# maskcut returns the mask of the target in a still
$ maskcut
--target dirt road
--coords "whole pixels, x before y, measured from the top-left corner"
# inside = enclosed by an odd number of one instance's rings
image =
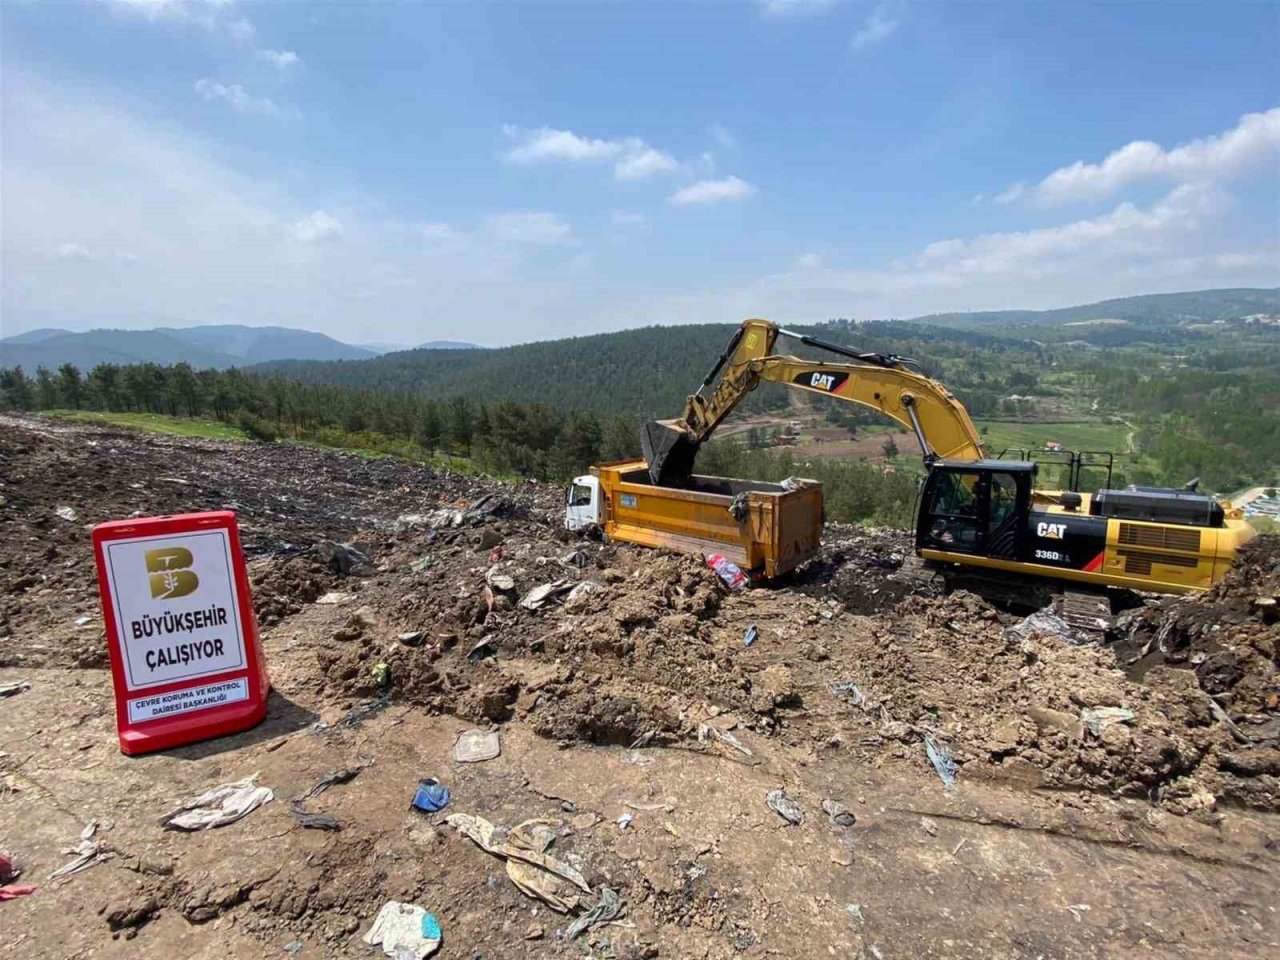
[[[890,602],[895,534],[836,530],[821,563],[791,584],[729,595],[698,561],[570,538],[559,529],[560,491],[541,485],[508,487],[407,464],[283,446],[186,441],[9,419],[0,424],[0,684],[25,679],[31,688],[2,700],[0,843],[39,891],[0,905],[0,947],[20,957],[379,957],[359,939],[385,900],[412,901],[437,914],[444,934],[438,957],[919,958],[1270,957],[1280,948],[1280,766],[1276,765],[1275,624],[1255,615],[1252,597],[1280,585],[1280,564],[1262,552],[1248,580],[1203,605],[1162,605],[1133,629],[1170,630],[1143,658],[1141,683],[1117,668],[1117,652],[1006,631],[1017,620],[969,595]],[[103,519],[230,506],[240,515],[274,692],[267,722],[238,736],[132,760],[118,753],[87,529]],[[592,891],[579,914],[607,887],[627,903],[621,917],[568,941],[568,919],[516,887],[499,861],[442,821],[450,813],[477,814],[505,828],[538,817],[556,829],[551,853],[580,870]],[[156,821],[183,799],[255,772],[276,798],[235,824],[199,834],[167,832]],[[308,803],[341,823],[339,831],[303,830],[288,803],[330,771],[358,768],[360,773]],[[48,880],[91,821],[108,859],[62,881]],[[502,755],[475,765],[453,761],[455,737],[472,726],[499,732]],[[417,781],[431,775],[452,789],[450,807],[432,816],[409,809]],[[534,585],[559,580],[596,585],[532,611],[517,603]],[[317,543],[353,541],[372,562],[349,577],[337,572]],[[1080,727],[1081,709],[1126,706],[1135,718],[1092,737]],[[947,790],[926,756],[925,735],[955,757],[959,780]],[[765,801],[778,787],[803,808],[804,822],[790,826]],[[488,494],[490,512],[454,527],[458,510]],[[1213,684],[1236,732],[1208,708],[1202,684]],[[837,825],[821,809],[832,798],[847,806],[856,822]]]

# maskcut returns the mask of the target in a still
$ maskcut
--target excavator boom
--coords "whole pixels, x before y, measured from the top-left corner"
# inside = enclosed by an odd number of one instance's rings
[[[689,479],[698,449],[749,392],[763,380],[831,396],[875,409],[914,431],[927,464],[941,458],[962,460],[981,459],[981,440],[963,405],[941,384],[907,367],[911,360],[878,354],[860,353],[807,336],[789,333],[764,320],[747,320],[735,334],[695,394],[688,396],[683,414],[678,420],[649,421],[642,431],[642,448],[652,481],[657,485],[680,486]],[[855,362],[808,361],[798,357],[772,354],[780,334],[846,357]],[[704,396],[703,391],[714,383],[710,393]]]

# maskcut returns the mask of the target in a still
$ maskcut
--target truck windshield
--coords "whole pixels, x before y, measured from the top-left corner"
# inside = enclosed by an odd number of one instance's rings
[[[571,487],[569,502],[569,506],[589,506],[592,501],[592,487],[584,484],[576,484]]]

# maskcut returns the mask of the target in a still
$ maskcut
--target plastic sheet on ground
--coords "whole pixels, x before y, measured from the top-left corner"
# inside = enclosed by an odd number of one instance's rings
[[[1042,610],[1034,613],[1006,630],[1006,636],[1022,640],[1028,639],[1032,636],[1046,636],[1055,637],[1067,642],[1075,643],[1075,635],[1070,625],[1059,616],[1047,610]]]
[[[925,736],[926,754],[945,787],[953,787],[957,777],[957,767],[948,749],[943,745],[938,743],[931,737]]]
[[[1080,718],[1085,730],[1095,737],[1099,737],[1106,728],[1118,723],[1129,724],[1137,717],[1134,712],[1126,708],[1116,707],[1083,708],[1080,713]]]
[[[804,823],[805,817],[804,811],[800,804],[786,795],[785,789],[779,788],[768,792],[766,796],[766,804],[780,817],[790,825],[800,825]]]
[[[257,785],[257,773],[239,781],[220,785],[184,803],[161,819],[161,825],[167,829],[187,831],[196,831],[224,826],[236,822],[274,798],[274,792],[269,788]]]
[[[445,821],[486,851],[505,860],[508,877],[525,894],[540,900],[559,912],[570,912],[580,905],[582,893],[591,894],[591,888],[581,873],[571,866],[546,853],[557,835],[555,825],[545,820],[529,820],[512,829],[503,840],[498,840],[498,829],[490,822],[479,816],[466,814],[452,814]]]
[[[460,734],[454,744],[453,753],[455,762],[464,763],[484,762],[499,757],[501,750],[499,734],[493,731],[484,731],[477,729],[471,729]]]
[[[385,954],[398,960],[423,960],[438,949],[442,940],[439,925],[434,916],[421,907],[392,900],[384,904],[377,914],[369,931],[364,934],[363,941],[370,946],[381,946]]]
[[[572,940],[593,928],[613,921],[622,915],[626,904],[617,891],[608,887],[601,887],[597,903],[570,924],[566,931],[567,939]]]

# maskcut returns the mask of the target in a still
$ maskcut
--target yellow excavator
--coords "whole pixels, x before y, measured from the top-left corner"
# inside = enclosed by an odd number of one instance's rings
[[[918,496],[915,527],[915,554],[933,570],[983,570],[1006,582],[1026,578],[1067,588],[1061,610],[1076,626],[1095,627],[1110,615],[1107,587],[1163,593],[1187,593],[1206,589],[1222,578],[1241,546],[1254,535],[1239,509],[1196,491],[1194,482],[1184,488],[1134,487],[1089,492],[1036,490],[1037,462],[989,458],[965,406],[940,383],[919,372],[917,362],[899,356],[858,352],[755,319],[744,321],[677,420],[651,421],[644,426],[641,445],[653,485],[678,488],[690,479],[697,451],[744,397],[764,380],[870,407],[910,429],[920,445],[927,473]],[[840,357],[841,361],[815,361],[774,353],[780,335]]]

